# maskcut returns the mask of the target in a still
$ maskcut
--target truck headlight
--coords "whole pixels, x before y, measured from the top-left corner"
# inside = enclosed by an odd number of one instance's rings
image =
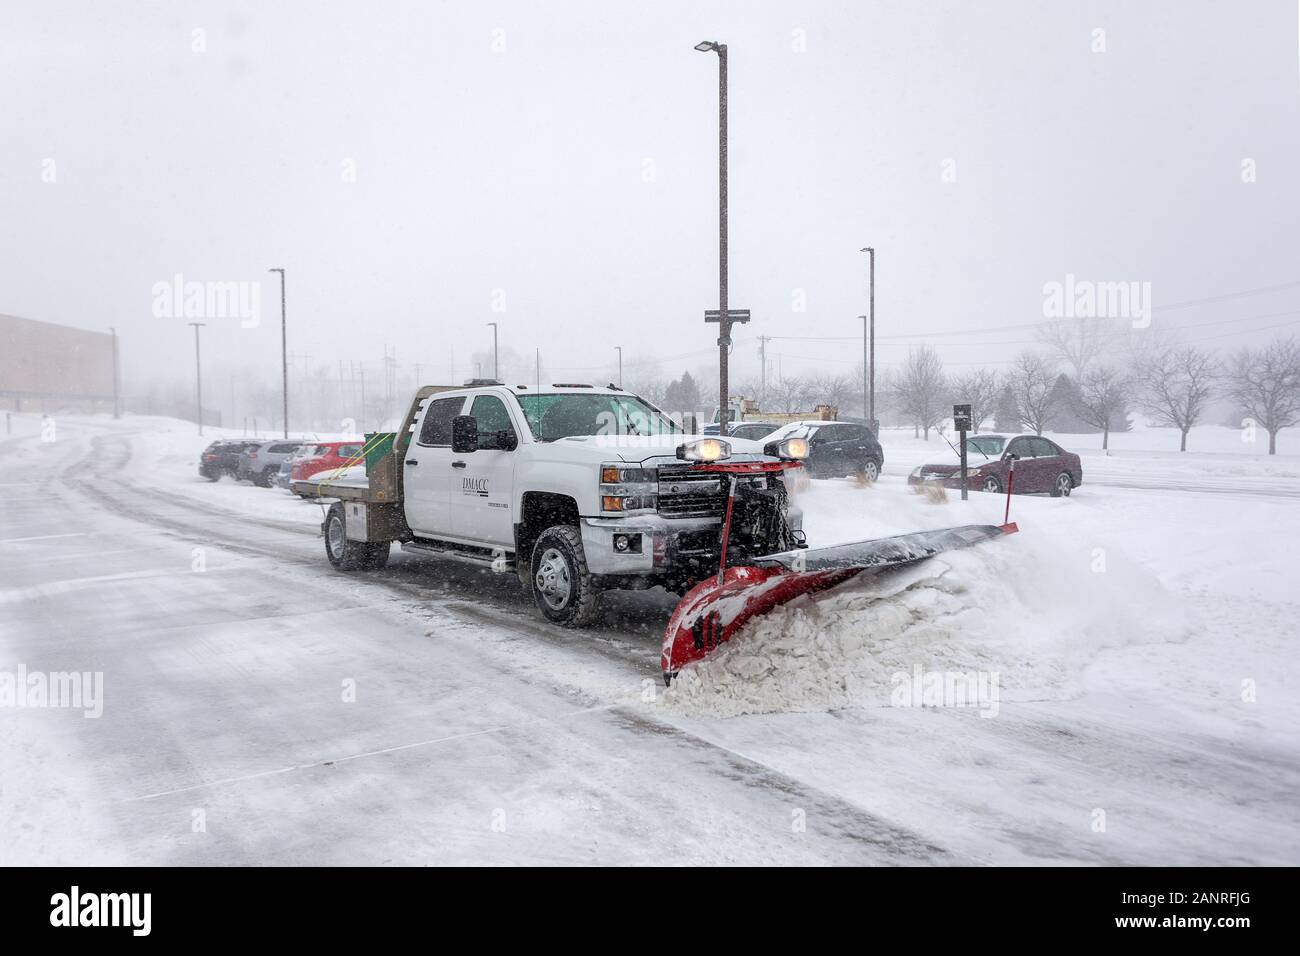
[[[731,454],[731,447],[730,443],[719,438],[703,438],[679,446],[676,450],[676,457],[681,460],[705,462],[711,462],[729,458]]]
[[[602,464],[600,471],[601,481],[599,487],[602,511],[623,514],[633,512],[654,511],[657,507],[657,469],[614,462]]]
[[[652,510],[656,509],[657,495],[631,495],[627,496],[611,495],[602,495],[602,510],[608,512],[626,513],[639,511]]]
[[[653,482],[657,481],[657,473],[655,468],[644,468],[640,466],[629,466],[617,463],[606,463],[601,466],[601,484],[631,484]]]
[[[793,437],[769,444],[764,447],[764,453],[769,456],[787,459],[804,459],[808,457],[809,447],[807,439],[800,437]]]

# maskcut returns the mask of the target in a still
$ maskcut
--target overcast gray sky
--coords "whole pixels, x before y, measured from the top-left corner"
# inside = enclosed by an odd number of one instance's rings
[[[279,360],[278,289],[268,267],[287,268],[290,348],[320,364],[362,358],[377,368],[386,342],[435,381],[466,377],[470,352],[490,348],[489,321],[500,320],[502,343],[572,379],[607,377],[619,344],[628,358],[664,357],[666,374],[709,363],[714,333],[701,319],[717,303],[716,58],[691,49],[702,38],[730,44],[732,307],[750,307],[755,322],[737,333],[737,376],[757,373],[756,335],[858,336],[866,301],[864,244],[878,246],[877,311],[884,366],[922,340],[940,345],[949,363],[1003,361],[1031,332],[968,333],[1041,320],[1044,283],[1066,277],[1151,282],[1157,328],[1185,324],[1189,340],[1258,341],[1300,318],[1300,286],[1160,313],[1161,306],[1299,281],[1300,64],[1296,0],[724,3],[516,2],[85,3],[5,0],[0,47],[0,312],[91,328],[120,328],[126,376],[188,373],[193,341],[183,319],[152,316],[152,286],[181,272],[189,280],[264,282],[261,326],[211,321],[203,343],[213,362],[272,367]],[[771,345],[785,366],[850,372],[861,351],[850,342],[780,340]],[[1253,160],[1257,180],[1243,183],[1244,160]],[[493,313],[494,290],[503,290],[505,312]]]

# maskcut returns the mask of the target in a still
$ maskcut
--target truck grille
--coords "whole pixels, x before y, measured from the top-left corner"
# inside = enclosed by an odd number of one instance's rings
[[[658,475],[658,512],[665,517],[721,517],[725,510],[727,487],[725,476],[715,473],[692,471],[689,466],[678,468],[670,466],[660,467]]]

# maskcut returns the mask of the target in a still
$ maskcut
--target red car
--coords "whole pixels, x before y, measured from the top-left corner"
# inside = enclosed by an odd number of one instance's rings
[[[349,467],[363,463],[361,442],[353,441],[333,441],[304,445],[299,457],[293,462],[290,474],[291,480],[305,480],[320,472],[331,471]]]
[[[1083,482],[1080,456],[1064,450],[1054,442],[1041,436],[981,434],[967,437],[968,488],[996,493],[1006,492],[1011,459],[1015,459],[1013,493],[1045,493],[1055,496],[1069,496],[1072,490]],[[944,462],[921,465],[912,472],[907,481],[912,485],[937,482],[948,488],[960,489],[960,466],[956,459]]]

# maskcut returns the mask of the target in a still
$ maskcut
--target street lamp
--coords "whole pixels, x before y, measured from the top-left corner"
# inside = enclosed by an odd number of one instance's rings
[[[488,324],[493,328],[494,350],[494,369],[493,380],[500,381],[499,370],[498,331],[498,322],[489,322]]]
[[[206,323],[194,322],[187,323],[195,329],[196,386],[197,418],[199,436],[203,436],[201,374],[200,351],[200,339],[199,330]]]
[[[876,431],[876,418],[874,405],[875,393],[875,379],[874,346],[875,330],[874,297],[875,247],[865,247],[860,251],[868,253],[870,258],[869,289],[869,315],[860,317],[869,324],[869,331],[864,328],[864,409],[871,428]]]
[[[113,419],[120,419],[121,415],[119,392],[120,387],[118,339],[115,327],[108,327],[112,337],[112,359],[113,391]]]
[[[728,49],[726,45],[715,41],[702,41],[693,47],[699,52],[717,53],[719,60],[719,310],[719,434],[724,437],[729,434],[728,355],[730,344],[731,319],[728,309],[728,236],[727,197],[727,59]]]
[[[615,346],[618,353],[618,385],[621,390],[623,386],[622,357],[623,350],[621,346]]]
[[[279,273],[280,279],[282,323],[282,370],[283,438],[288,439],[288,409],[287,386],[287,341],[285,299],[285,270],[281,268],[270,268],[269,272]]]

